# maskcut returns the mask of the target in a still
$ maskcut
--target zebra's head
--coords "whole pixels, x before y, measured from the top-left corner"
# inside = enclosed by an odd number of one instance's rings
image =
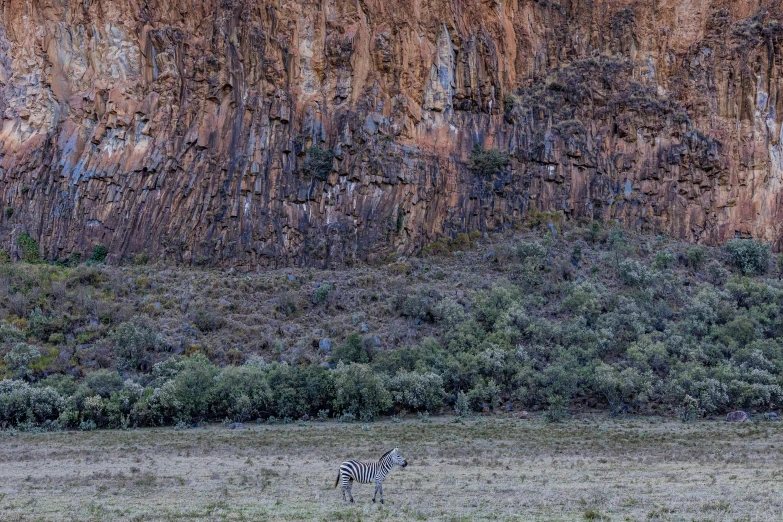
[[[407,461],[399,454],[399,450],[400,449],[396,448],[390,452],[389,456],[391,460],[392,464],[398,465],[403,468],[407,466]]]

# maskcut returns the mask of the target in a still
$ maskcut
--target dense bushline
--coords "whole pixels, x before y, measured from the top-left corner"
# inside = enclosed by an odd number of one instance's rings
[[[783,285],[766,244],[738,239],[719,249],[681,244],[661,237],[639,236],[599,222],[565,229],[543,223],[532,230],[481,240],[477,237],[439,255],[342,273],[283,272],[270,275],[232,275],[196,270],[177,272],[165,267],[56,266],[6,263],[0,266],[0,414],[0,427],[39,429],[185,425],[208,420],[296,419],[301,417],[369,420],[402,411],[467,412],[516,407],[546,410],[546,419],[559,420],[575,405],[603,407],[614,413],[676,413],[687,419],[739,408],[761,411],[778,408],[783,398]],[[305,331],[303,324],[319,324],[324,326]]]

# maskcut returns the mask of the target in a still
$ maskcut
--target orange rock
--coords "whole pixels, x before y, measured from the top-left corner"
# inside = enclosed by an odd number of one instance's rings
[[[532,204],[539,211],[562,211],[570,217],[612,219],[635,229],[666,232],[681,239],[716,244],[741,234],[769,241],[780,251],[783,177],[781,47],[766,44],[779,36],[783,8],[778,2],[631,2],[624,0],[593,2],[409,2],[331,3],[194,0],[164,0],[142,7],[117,0],[84,3],[7,0],[0,16],[0,198],[16,212],[0,221],[0,247],[16,255],[16,236],[25,230],[37,240],[46,259],[88,252],[97,244],[108,246],[110,261],[142,252],[177,263],[264,266],[295,264],[335,266],[357,259],[372,261],[415,252],[445,233],[502,230],[523,221]],[[503,172],[480,175],[467,168],[476,142],[508,151],[512,162]],[[313,147],[337,152],[317,176],[312,171]]]

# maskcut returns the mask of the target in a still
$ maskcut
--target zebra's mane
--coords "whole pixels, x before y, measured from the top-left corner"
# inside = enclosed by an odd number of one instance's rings
[[[388,451],[380,457],[379,461],[384,459],[384,458],[390,454],[395,450],[393,449]]]

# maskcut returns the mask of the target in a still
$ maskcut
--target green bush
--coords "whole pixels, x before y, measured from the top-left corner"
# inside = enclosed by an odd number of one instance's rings
[[[547,248],[535,241],[522,241],[517,248],[517,255],[521,262],[537,268],[542,267],[547,257]]]
[[[174,420],[187,423],[206,419],[214,391],[215,377],[218,373],[218,369],[203,355],[198,354],[182,361],[182,368],[173,379],[167,382],[161,387],[159,397],[161,408],[167,417]]]
[[[661,250],[657,252],[656,251],[653,267],[660,270],[663,269],[667,269],[671,267],[674,261],[674,257],[673,253],[667,250]]]
[[[22,231],[17,238],[17,246],[19,247],[21,260],[30,263],[37,263],[41,261],[38,244],[28,233]]]
[[[707,264],[706,268],[708,275],[710,281],[713,285],[718,286],[725,284],[728,279],[729,275],[728,271],[726,270],[720,262],[713,260]]]
[[[20,342],[13,345],[9,351],[5,354],[4,359],[7,368],[16,378],[24,378],[29,372],[28,367],[32,362],[41,357],[41,351],[36,347],[23,342]]]
[[[211,405],[212,414],[217,418],[223,418],[227,417],[238,422],[243,422],[264,412],[269,399],[269,386],[267,378],[267,368],[259,366],[246,365],[239,367],[225,367],[216,378]],[[271,413],[279,413],[275,411]]]
[[[590,243],[594,245],[600,240],[601,234],[601,226],[599,222],[593,221],[590,225],[588,229],[585,237]]]
[[[383,376],[375,373],[368,365],[355,363],[348,365],[340,363],[334,371],[335,395],[333,405],[334,411],[349,413],[363,420],[372,420],[391,407],[393,403],[391,394],[388,390],[387,385]]]
[[[648,270],[642,264],[635,260],[631,259],[625,259],[618,264],[618,277],[623,284],[629,286],[642,287],[648,284],[651,280],[651,276]]]
[[[21,381],[1,380],[0,385],[0,426],[14,426],[18,427],[39,425],[47,421],[54,421],[58,418],[60,408],[64,405],[62,397],[53,389],[49,387],[38,388]]]
[[[108,249],[104,246],[98,245],[94,247],[94,248],[90,258],[90,261],[97,263],[105,263],[108,253]]]
[[[697,245],[693,245],[686,248],[685,253],[685,258],[687,262],[688,266],[694,270],[700,270],[704,264],[706,257],[706,255],[704,247]]]
[[[312,175],[317,179],[322,180],[326,180],[333,167],[334,151],[323,149],[315,145],[308,148],[306,152],[306,158],[304,164],[304,170]]]
[[[124,385],[124,380],[117,371],[105,369],[101,369],[88,373],[85,377],[81,386],[80,393],[85,396],[91,395],[99,396],[103,398],[109,398],[114,393],[122,389]]]
[[[362,337],[357,333],[352,333],[347,336],[346,340],[332,351],[330,359],[334,362],[354,363],[366,363],[370,361],[370,354],[365,348]]]
[[[470,154],[469,167],[473,172],[484,177],[489,177],[506,168],[510,164],[510,159],[507,153],[499,149],[484,149],[482,145],[476,144]]]
[[[568,400],[561,395],[551,395],[548,400],[549,404],[547,409],[544,413],[543,417],[545,421],[553,423],[564,421],[568,416]]]
[[[389,386],[395,404],[403,408],[418,411],[433,411],[442,405],[445,394],[443,387],[443,380],[438,374],[431,372],[423,373],[400,370],[394,377],[390,379]]]
[[[731,265],[740,270],[743,275],[756,275],[766,273],[768,269],[770,257],[770,246],[762,242],[749,239],[735,239],[728,242],[725,246]]]
[[[161,349],[165,346],[165,342],[161,335],[154,330],[148,318],[136,316],[129,321],[119,325],[110,336],[118,366],[131,369],[139,369],[150,351],[154,352]]]
[[[331,285],[325,282],[321,284],[318,288],[315,293],[315,300],[316,304],[323,304],[328,298],[329,293],[331,289]]]
[[[493,379],[481,378],[466,394],[469,406],[475,411],[481,411],[486,408],[490,409],[494,409],[498,406],[501,392],[500,388]]]

